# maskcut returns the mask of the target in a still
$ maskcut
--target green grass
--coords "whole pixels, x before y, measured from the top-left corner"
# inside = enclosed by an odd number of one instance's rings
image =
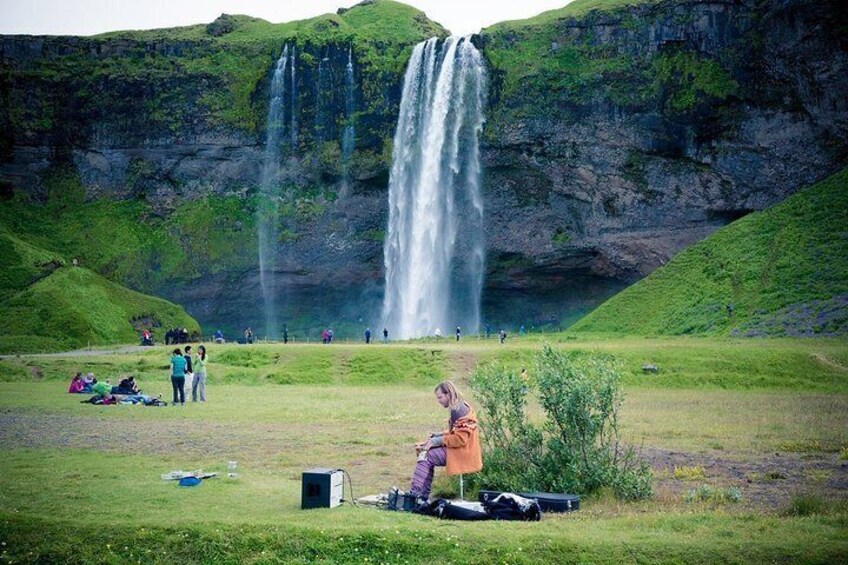
[[[619,502],[604,496],[584,499],[580,513],[560,516],[549,514],[539,523],[458,523],[347,506],[331,510],[300,511],[300,473],[313,465],[343,468],[350,472],[356,497],[406,483],[413,460],[410,446],[422,436],[444,425],[445,413],[432,399],[432,384],[449,375],[463,386],[475,361],[526,364],[542,341],[534,336],[504,345],[483,341],[374,345],[210,345],[208,403],[176,407],[89,406],[63,391],[75,370],[93,371],[100,378],[134,373],[147,393],[170,395],[165,346],[132,353],[103,352],[92,356],[20,356],[0,360],[0,542],[0,561],[185,563],[192,562],[409,562],[528,563],[551,562],[614,563],[631,560],[655,562],[838,562],[848,555],[846,505],[817,494],[789,498],[782,513],[751,507],[746,484],[712,484],[713,473],[695,465],[678,469],[685,493],[637,503]],[[781,446],[796,445],[811,456],[835,457],[848,442],[848,374],[818,358],[844,359],[845,340],[730,340],[678,338],[607,340],[565,339],[555,347],[611,353],[626,366],[663,353],[659,375],[628,374],[625,378],[626,398],[619,423],[624,440],[647,448],[750,460],[774,454]],[[175,469],[223,472],[229,459],[239,461],[239,480],[211,479],[190,490],[160,479],[161,474]],[[705,480],[714,494],[738,486],[742,500],[734,505],[709,496],[706,502],[685,502],[692,480]],[[820,386],[820,393],[779,385],[784,366]],[[756,369],[772,376],[751,390],[744,373]],[[706,363],[723,349],[733,352],[728,365]],[[750,364],[737,367],[738,377],[727,381],[721,374],[749,357]],[[699,366],[704,384],[685,374]],[[676,386],[666,372],[677,375],[688,386]]]
[[[705,240],[684,250],[652,274],[609,300],[570,328],[576,332],[602,332],[642,335],[690,334],[726,335],[736,333],[743,335],[784,335],[792,332],[812,335],[847,332],[848,320],[839,301],[848,291],[848,241],[845,230],[848,220],[848,170],[844,170],[764,211],[751,214],[723,228]],[[817,317],[828,309],[834,311],[823,319]],[[733,316],[728,315],[726,304],[733,304]],[[837,355],[844,360],[844,352]]]

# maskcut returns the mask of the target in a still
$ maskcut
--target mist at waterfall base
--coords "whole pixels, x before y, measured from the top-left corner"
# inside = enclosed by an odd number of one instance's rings
[[[452,36],[442,41],[435,37],[415,46],[405,73],[400,109],[393,147],[393,158],[389,186],[389,218],[384,253],[386,283],[381,325],[394,328],[396,337],[404,339],[431,335],[438,329],[447,334],[457,325],[474,334],[480,327],[480,301],[484,272],[483,200],[480,182],[479,136],[484,122],[485,70],[481,55],[469,39]]]

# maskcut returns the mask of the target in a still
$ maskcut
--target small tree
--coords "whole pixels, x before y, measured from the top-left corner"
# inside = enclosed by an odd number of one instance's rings
[[[516,373],[499,366],[490,366],[479,369],[472,378],[471,385],[480,401],[485,465],[478,479],[483,487],[514,491],[538,490],[560,492],[591,493],[602,487],[610,487],[621,498],[634,499],[652,496],[650,467],[636,457],[635,449],[620,445],[618,433],[618,410],[623,401],[619,370],[608,356],[562,353],[546,345],[536,357],[532,381],[526,382]],[[530,421],[527,412],[528,401],[535,397],[545,417],[540,423]]]

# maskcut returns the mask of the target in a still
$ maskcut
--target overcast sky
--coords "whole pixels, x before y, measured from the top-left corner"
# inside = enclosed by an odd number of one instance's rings
[[[109,31],[132,29],[151,29],[211,22],[222,13],[251,15],[276,23],[298,20],[336,11],[340,7],[351,7],[360,0],[0,0],[0,34],[92,35]],[[431,18],[457,34],[467,34],[501,21],[527,18],[544,11],[564,6],[572,0],[404,0],[404,3],[420,8]]]

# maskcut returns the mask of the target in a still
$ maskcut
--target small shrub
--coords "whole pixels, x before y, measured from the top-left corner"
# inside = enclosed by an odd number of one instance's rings
[[[839,452],[838,459],[841,461],[848,461],[848,446],[843,446]]]
[[[621,499],[641,499],[652,495],[652,475],[649,465],[637,458],[634,448],[621,446],[618,434],[618,411],[623,401],[620,371],[607,356],[583,356],[574,352],[567,354],[545,346],[536,357],[533,382],[527,383],[514,371],[495,365],[478,369],[470,382],[481,404],[485,468],[475,479],[482,487],[519,492],[533,490],[589,494],[609,486]],[[529,421],[526,408],[531,395],[535,396],[545,415],[545,421],[540,424]]]
[[[687,503],[700,502],[706,502],[718,504],[729,503],[739,503],[742,499],[741,489],[734,487],[723,488],[719,487],[714,487],[705,484],[695,489],[690,489],[683,498]]]
[[[702,466],[683,466],[679,467],[675,466],[673,472],[673,478],[681,480],[703,480],[705,477],[705,472]]]
[[[794,497],[783,511],[783,515],[798,517],[807,516],[824,513],[826,509],[826,504],[823,498],[818,495],[805,494]]]

